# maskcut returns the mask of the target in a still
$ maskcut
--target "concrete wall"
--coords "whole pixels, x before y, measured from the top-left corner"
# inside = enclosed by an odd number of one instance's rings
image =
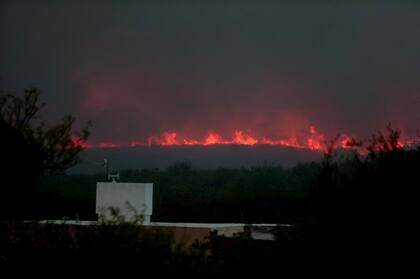
[[[120,212],[127,220],[131,218],[136,214],[142,214],[145,218],[145,223],[150,223],[150,218],[153,212],[153,183],[130,183],[108,182],[97,182],[96,203],[96,213],[107,218],[111,218],[109,207],[119,208]]]

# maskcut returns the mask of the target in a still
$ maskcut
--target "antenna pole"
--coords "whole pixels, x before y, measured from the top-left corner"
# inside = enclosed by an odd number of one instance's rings
[[[108,179],[109,173],[109,163],[108,159],[104,159],[104,163],[106,168],[105,179],[105,181],[108,181],[109,177]]]

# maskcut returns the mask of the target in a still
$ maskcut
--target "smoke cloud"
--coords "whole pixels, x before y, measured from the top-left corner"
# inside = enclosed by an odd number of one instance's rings
[[[113,142],[122,144],[171,131],[192,138],[204,138],[208,131],[215,131],[225,137],[231,136],[235,130],[242,130],[257,137],[284,138],[307,133],[311,124],[330,137],[340,132],[364,137],[390,123],[412,134],[420,123],[420,80],[418,76],[420,69],[420,6],[412,1],[402,1],[378,4],[367,4],[362,1],[333,1],[337,3],[302,1],[122,1],[2,1],[0,5],[0,84],[3,89],[18,91],[28,85],[34,85],[42,89],[47,106],[43,116],[53,122],[65,113],[75,114],[80,122],[91,120],[94,126],[91,142]]]

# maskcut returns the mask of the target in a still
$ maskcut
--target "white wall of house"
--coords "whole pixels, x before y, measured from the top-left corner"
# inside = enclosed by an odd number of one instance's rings
[[[135,214],[142,214],[144,217],[144,223],[149,223],[153,212],[153,183],[131,183],[109,182],[97,182],[96,201],[96,212],[99,216],[103,216],[107,219],[111,218],[109,207],[118,208],[120,214],[128,220],[134,217]]]

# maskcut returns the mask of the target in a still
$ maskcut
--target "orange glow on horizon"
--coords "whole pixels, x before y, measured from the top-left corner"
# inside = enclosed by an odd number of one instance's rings
[[[148,137],[146,142],[144,141],[134,140],[129,143],[130,144],[124,145],[109,143],[100,143],[96,145],[82,145],[86,148],[116,148],[120,147],[157,146],[188,146],[195,145],[199,146],[218,145],[244,145],[248,146],[261,145],[268,145],[289,147],[293,148],[308,149],[315,151],[324,151],[323,143],[325,136],[318,132],[315,126],[309,126],[309,134],[306,138],[298,139],[298,137],[294,136],[287,138],[279,139],[265,138],[267,137],[259,138],[251,134],[239,129],[235,130],[229,138],[224,138],[220,133],[213,131],[208,131],[206,136],[202,139],[179,136],[179,133],[172,131],[165,131],[159,136],[154,135]]]
[[[313,125],[308,127],[308,132],[300,136],[291,136],[287,138],[277,138],[258,137],[248,132],[238,129],[233,131],[232,136],[224,138],[220,133],[213,131],[208,131],[204,138],[198,138],[186,137],[175,131],[165,131],[159,136],[154,135],[147,138],[148,141],[134,140],[127,144],[104,143],[94,144],[90,144],[78,141],[77,138],[72,139],[74,143],[84,148],[109,148],[132,147],[145,146],[143,147],[160,146],[198,146],[221,145],[243,145],[247,146],[262,145],[267,145],[278,146],[302,149],[306,149],[318,152],[325,152],[327,149],[326,143],[327,138],[323,133],[319,132],[315,126]],[[344,134],[337,137],[335,144],[337,148],[342,149],[357,148],[360,153],[364,151],[355,144],[355,138]],[[398,144],[401,148],[412,145],[409,139],[403,139]]]
[[[101,143],[97,146],[100,148],[118,148],[123,147],[122,145],[113,143]]]
[[[71,141],[73,145],[74,143],[74,146],[80,147],[84,149],[88,148],[92,148],[95,147],[91,144],[89,144],[79,138],[78,136],[74,135],[73,134]]]
[[[279,140],[275,140],[264,138],[261,140],[261,144],[272,145],[276,145],[289,147],[296,148],[305,148],[305,146],[298,143],[298,141],[296,137],[292,137],[288,139]]]

